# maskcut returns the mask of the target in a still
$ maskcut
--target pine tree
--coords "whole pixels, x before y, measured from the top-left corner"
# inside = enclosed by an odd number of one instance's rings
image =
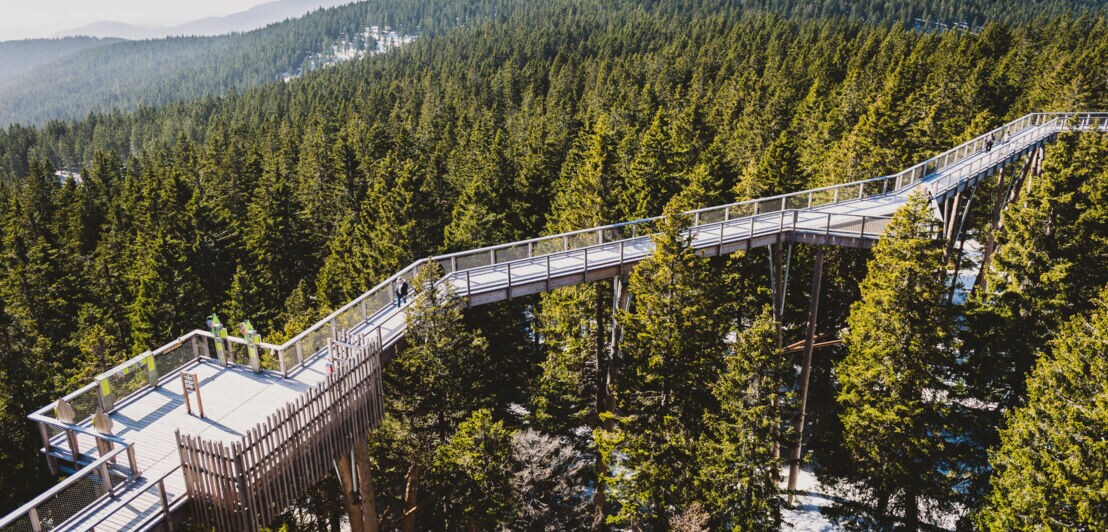
[[[780,460],[774,457],[776,443],[774,435],[779,433],[783,413],[780,406],[786,403],[785,385],[792,376],[792,369],[787,357],[782,356],[778,350],[776,328],[771,308],[767,306],[759,317],[745,330],[739,333],[726,360],[726,368],[712,388],[713,393],[720,406],[719,413],[705,416],[705,425],[711,428],[702,438],[698,458],[697,487],[709,513],[720,528],[747,530],[766,530],[778,528],[781,522]]]
[[[614,449],[627,457],[615,479],[614,492],[622,508],[613,521],[626,525],[665,528],[673,515],[693,504],[696,443],[705,432],[704,414],[719,407],[710,387],[724,368],[724,340],[727,323],[722,287],[708,260],[695,254],[682,231],[688,222],[670,204],[654,242],[656,250],[633,271],[629,285],[634,302],[633,311],[619,315],[624,327],[620,379],[616,386],[620,418],[618,432],[623,441]]]
[[[504,421],[493,421],[491,409],[479,409],[461,422],[449,441],[436,449],[431,471],[442,492],[439,497],[444,507],[444,517],[449,528],[465,528],[471,530],[488,530],[508,521],[514,513],[516,502],[513,497],[511,481],[513,466],[513,432],[504,426]]]
[[[437,262],[432,261],[423,267],[411,282],[416,292],[412,302],[407,308],[406,348],[388,365],[385,372],[389,412],[401,422],[414,447],[409,456],[411,461],[405,480],[408,485],[406,505],[418,507],[422,470],[431,464],[434,449],[447,442],[458,426],[471,412],[483,406],[486,399],[470,392],[481,374],[479,363],[487,344],[484,338],[467,329],[463,324],[460,302],[448,286],[435,284],[444,274]],[[415,520],[405,518],[405,529]]]
[[[952,400],[952,390],[946,379],[953,366],[952,323],[948,309],[939,304],[946,289],[946,275],[941,263],[942,245],[929,237],[931,219],[927,199],[916,193],[894,216],[882,238],[875,247],[861,289],[861,300],[852,305],[844,340],[849,353],[834,369],[839,383],[838,395],[845,447],[850,451],[865,486],[876,499],[877,518],[884,521],[889,510],[895,508],[906,528],[915,530],[920,524],[919,507],[924,497],[942,500],[948,491],[938,467],[944,450],[944,434],[949,432],[946,403]]]
[[[1108,432],[1108,325],[1108,287],[1104,287],[1089,314],[1074,317],[1063,325],[1029,377],[1027,404],[1008,413],[1006,426],[1001,432],[1001,444],[991,455],[992,466],[991,489],[984,507],[976,517],[977,525],[984,530],[1100,530],[1108,528],[1108,467],[1108,447],[1105,443]]]

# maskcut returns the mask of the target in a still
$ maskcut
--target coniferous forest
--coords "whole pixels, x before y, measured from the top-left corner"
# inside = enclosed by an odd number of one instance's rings
[[[796,405],[798,353],[782,355],[779,347],[804,338],[815,247],[795,246],[781,322],[774,321],[766,249],[709,259],[694,254],[682,238],[683,210],[890,174],[1029,112],[1108,110],[1108,17],[1096,1],[633,1],[391,0],[371,3],[370,21],[419,35],[415,41],[389,53],[317,71],[295,80],[211,93],[157,107],[143,106],[0,130],[0,511],[12,510],[50,485],[37,433],[25,416],[106,369],[202,325],[214,310],[232,324],[249,317],[267,342],[282,342],[419,257],[663,214],[654,252],[627,280],[631,305],[614,308],[612,281],[594,282],[472,309],[419,303],[411,311],[408,344],[385,368],[386,422],[369,434],[378,506],[386,530],[497,529],[773,530],[781,527],[788,496],[781,486]],[[841,490],[830,516],[845,529],[921,529],[947,515],[959,530],[1104,530],[1108,519],[1108,136],[1065,134],[1047,149],[1042,171],[993,222],[994,199],[1010,192],[986,180],[967,220],[966,239],[997,245],[980,275],[952,297],[952,259],[925,231],[933,211],[919,195],[897,215],[873,250],[826,248],[818,332],[843,343],[818,350],[813,362],[804,463],[824,484]],[[333,530],[343,512],[336,480],[321,482],[276,528]],[[81,181],[56,177],[58,168],[80,168]]]

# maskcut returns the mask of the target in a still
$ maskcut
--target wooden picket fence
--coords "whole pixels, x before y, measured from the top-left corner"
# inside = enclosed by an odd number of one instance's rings
[[[366,432],[379,424],[384,415],[381,382],[380,350],[376,344],[360,345],[332,340],[329,345],[330,353],[337,361],[332,374],[324,381],[282,408],[245,434],[241,441],[227,445],[176,432],[176,436],[187,490],[193,506],[193,514],[202,528],[221,530],[257,530],[270,524],[309,488],[334,470],[333,459],[352,452],[354,439],[366,437]]]

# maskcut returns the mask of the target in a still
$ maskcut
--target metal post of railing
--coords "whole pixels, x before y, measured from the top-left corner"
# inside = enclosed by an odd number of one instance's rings
[[[451,272],[457,271],[456,261],[456,257],[455,256],[451,256],[450,258]]]
[[[274,355],[278,358],[280,371],[283,377],[287,377],[288,373],[286,367],[284,352],[278,349],[270,349],[271,355]]]
[[[783,231],[784,225],[785,215],[785,211],[781,211],[780,216],[779,227],[779,231]]]
[[[834,190],[833,200],[832,204],[836,204],[838,203],[839,193],[839,187],[836,187]]]
[[[730,205],[724,207],[724,213],[723,220],[727,222],[730,218],[729,217]]]
[[[114,488],[109,474],[108,463],[109,462],[105,461],[99,467],[102,478],[104,485],[106,491],[109,496],[114,497]]]
[[[759,211],[760,203],[756,201],[753,204],[753,209],[752,216],[755,216],[759,214]]]
[[[140,472],[137,463],[134,447],[133,445],[128,445],[127,448],[128,461],[130,472],[129,476],[129,480],[132,480],[138,476]]]
[[[534,257],[533,256],[533,242],[529,241],[527,244],[527,254],[528,258]]]
[[[52,475],[58,476],[57,458],[51,455],[52,447],[48,430],[46,424],[40,420],[38,423],[39,430],[43,441],[43,447],[47,460],[49,469]]]
[[[807,208],[811,208],[812,206],[813,199],[813,195],[811,192],[807,192]]]
[[[864,197],[864,183],[859,183],[859,186],[858,199],[860,199]]]
[[[719,241],[719,245],[722,246],[724,239],[724,233],[725,225],[724,223],[720,223]],[[722,253],[722,249],[721,248],[720,253]]]
[[[563,235],[562,239],[563,241],[563,251],[568,251],[569,249],[568,240],[568,236]]]
[[[625,242],[620,240],[619,244],[620,256],[620,261],[621,273],[624,262]],[[549,278],[549,273],[548,276]]]
[[[588,266],[588,253],[589,249],[587,246],[584,250],[584,270],[587,276]]]
[[[169,531],[173,532],[174,528],[171,518],[169,503],[164,484],[164,478],[158,480],[157,487],[162,507],[163,520],[166,524]]]
[[[508,295],[510,299],[511,293],[512,281],[511,262],[507,262],[507,273],[508,291]]]
[[[494,248],[493,250],[489,250],[490,261],[490,265],[495,265],[496,263],[496,256]]]
[[[295,345],[298,362],[302,367],[306,367],[303,354],[302,344],[299,340]]]
[[[701,212],[697,211],[694,214],[694,226],[699,226],[700,224],[700,213]]]
[[[750,229],[749,234],[752,238],[753,237],[755,229],[755,216],[751,216],[750,219]]]
[[[28,513],[29,518],[31,526],[33,532],[42,532],[43,528],[42,527],[41,520],[39,516],[36,508],[31,508]]]
[[[465,270],[466,285],[467,290],[466,293],[468,299],[470,297],[472,292],[471,287],[470,270]]]
[[[546,270],[545,285],[546,291],[550,291],[550,287],[549,283],[551,275],[551,255],[547,254],[546,257]],[[622,249],[622,241],[621,243],[621,251]]]
[[[866,216],[862,216],[862,219],[860,233],[860,238],[864,238],[865,234],[865,232]]]
[[[825,228],[825,235],[829,236],[831,227],[832,214],[830,213],[831,212],[827,213],[827,222]]]
[[[362,321],[368,320],[367,308],[366,305],[365,298],[361,298],[359,302],[359,307],[362,317]]]
[[[786,209],[787,203],[787,196],[782,196],[781,201],[781,207],[780,207],[782,211]]]
[[[794,210],[793,213],[793,218],[792,227],[794,231],[797,229],[799,211]]]

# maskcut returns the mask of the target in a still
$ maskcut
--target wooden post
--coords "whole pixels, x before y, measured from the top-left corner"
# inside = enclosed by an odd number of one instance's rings
[[[357,463],[358,485],[362,501],[363,522],[365,532],[377,532],[379,519],[376,508],[375,489],[371,469],[367,435],[359,431],[354,444],[355,458]]]
[[[794,427],[795,440],[791,459],[788,486],[788,502],[790,506],[793,502],[793,491],[795,491],[802,451],[804,427],[811,369],[811,365],[819,302],[824,255],[823,247],[817,247],[811,287],[810,302],[806,337],[804,343],[804,352],[801,373],[799,378],[800,400]]]
[[[354,483],[352,473],[352,466],[350,453],[340,453],[336,459],[336,466],[343,492],[345,503],[351,526],[351,532],[364,532],[362,509],[360,505],[356,503]]]
[[[195,392],[198,405],[199,417],[205,417],[200,390],[198,374],[194,373],[181,372],[181,377],[184,397],[186,404],[187,412],[192,415],[190,396],[189,391]]]

